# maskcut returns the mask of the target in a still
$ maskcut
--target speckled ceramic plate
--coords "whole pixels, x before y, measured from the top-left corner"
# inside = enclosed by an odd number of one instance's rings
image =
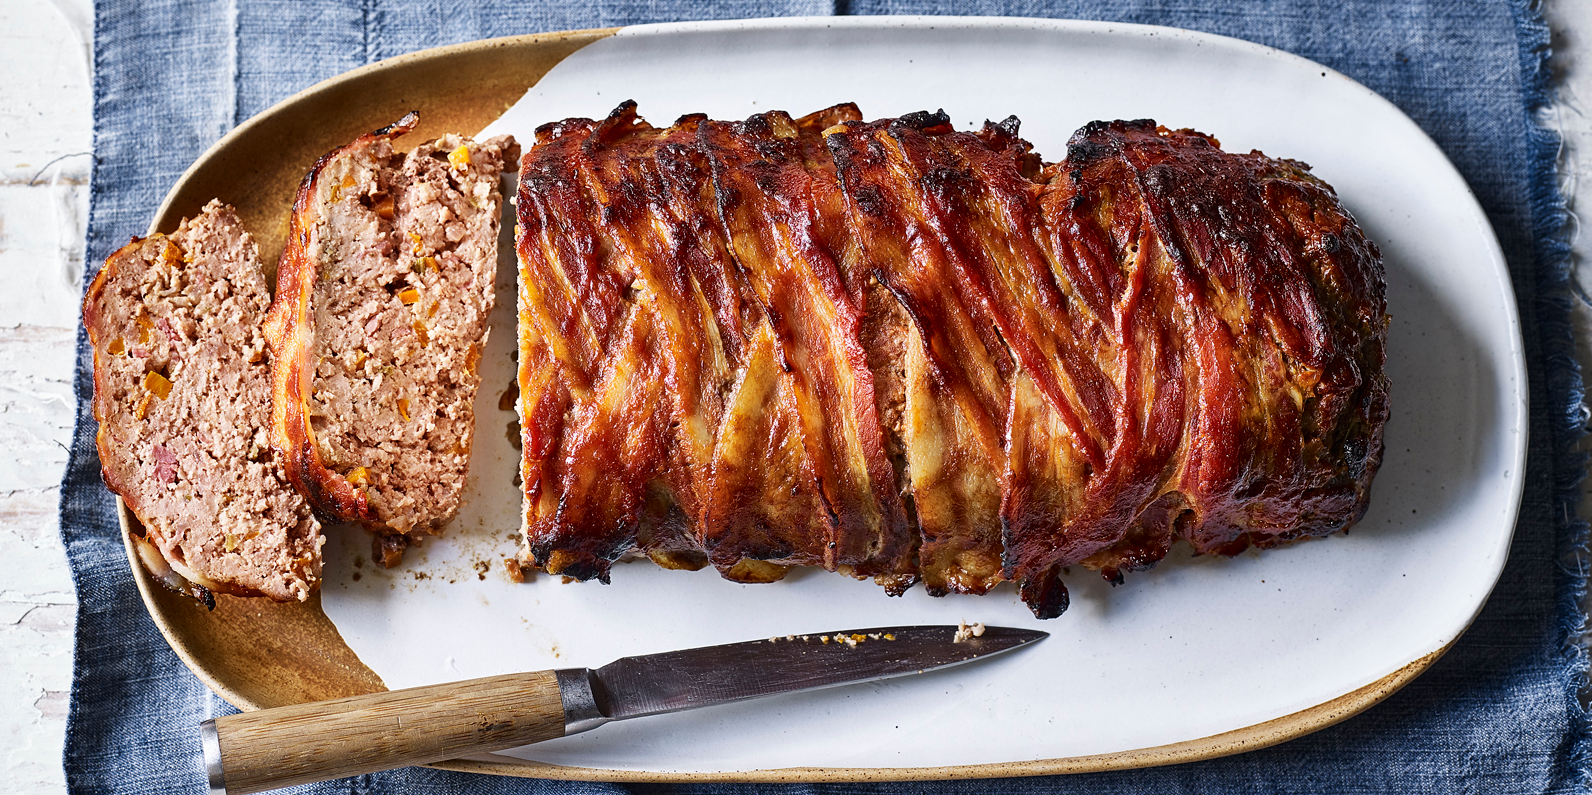
[[[1015,19],[830,18],[652,26],[504,39],[442,48],[372,65],[306,91],[236,129],[195,164],[168,196],[151,228],[167,231],[213,196],[232,202],[274,260],[294,186],[318,154],[418,107],[424,125],[414,138],[449,130],[511,131],[528,144],[536,124],[575,115],[600,116],[630,97],[659,125],[694,110],[729,119],[777,107],[800,113],[855,100],[869,118],[942,107],[962,126],[1016,113],[1041,155],[1058,160],[1073,129],[1094,118],[1149,118],[1218,135],[1226,148],[1305,160],[1332,185],[1386,255],[1392,324],[1388,368],[1394,391],[1386,457],[1367,517],[1349,533],[1228,561],[1180,555],[1114,589],[1082,570],[1072,572],[1073,608],[1056,621],[1036,622],[1008,588],[980,598],[887,597],[872,585],[810,571],[764,587],[729,584],[710,572],[665,572],[643,562],[616,566],[611,587],[542,577],[510,583],[500,561],[514,552],[519,502],[508,430],[514,414],[498,402],[513,373],[513,264],[501,263],[499,312],[485,358],[468,505],[443,537],[413,551],[397,570],[372,568],[362,531],[332,528],[322,597],[305,606],[222,598],[213,614],[138,577],[149,610],[184,660],[221,695],[246,709],[526,669],[603,664],[618,656],[712,643],[858,626],[967,621],[1041,627],[1053,637],[1031,650],[964,670],[608,726],[601,731],[443,766],[494,773],[613,780],[843,780],[950,778],[1092,771],[1203,759],[1274,744],[1338,722],[1376,703],[1428,667],[1474,619],[1503,566],[1518,506],[1525,446],[1525,378],[1512,292],[1499,247],[1471,192],[1434,144],[1400,111],[1367,89],[1317,64],[1253,44],[1167,28]]]

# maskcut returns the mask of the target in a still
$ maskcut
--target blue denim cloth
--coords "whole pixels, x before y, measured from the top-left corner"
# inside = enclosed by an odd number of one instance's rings
[[[1313,58],[1358,80],[1395,102],[1432,136],[1467,178],[1500,238],[1519,300],[1530,376],[1529,476],[1509,564],[1484,612],[1458,644],[1431,669],[1386,702],[1342,724],[1270,749],[1183,766],[1068,777],[938,783],[792,786],[788,790],[846,793],[1076,792],[1081,793],[1567,793],[1587,790],[1592,743],[1575,695],[1587,666],[1574,641],[1584,580],[1579,561],[1585,531],[1573,513],[1585,462],[1572,451],[1580,434],[1581,379],[1570,344],[1563,204],[1555,184],[1556,137],[1533,122],[1547,98],[1548,30],[1528,0],[1049,0],[738,0],[707,7],[684,0],[510,0],[494,3],[447,0],[98,0],[96,18],[95,159],[88,252],[95,264],[144,228],[161,198],[188,164],[231,127],[308,85],[372,61],[436,45],[511,34],[684,19],[785,15],[943,13],[1081,18],[1172,25],[1247,39]],[[205,791],[196,724],[230,709],[187,672],[148,619],[131,580],[93,445],[88,349],[79,334],[79,420],[62,497],[62,527],[80,598],[74,689],[64,762],[72,792],[199,793]],[[631,786],[522,780],[409,769],[299,788],[314,793],[749,792],[783,788],[751,785]]]

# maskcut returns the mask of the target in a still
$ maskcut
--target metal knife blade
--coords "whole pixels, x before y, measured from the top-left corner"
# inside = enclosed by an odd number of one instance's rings
[[[924,672],[999,654],[1047,637],[1047,633],[1016,628],[973,628],[949,626],[889,627],[777,638],[623,658],[595,670],[578,668],[522,673],[282,707],[219,717],[201,724],[201,742],[212,792],[234,795],[511,748],[585,731],[606,722]]]
[[[608,721],[647,716],[774,695],[877,680],[950,666],[1012,650],[1048,636],[1046,632],[1004,627],[975,627],[979,634],[958,626],[903,626],[777,637],[762,640],[623,658],[592,671],[587,677],[597,715],[585,715],[579,725],[566,728],[567,733],[589,729]],[[577,675],[568,677],[576,699],[583,699]]]

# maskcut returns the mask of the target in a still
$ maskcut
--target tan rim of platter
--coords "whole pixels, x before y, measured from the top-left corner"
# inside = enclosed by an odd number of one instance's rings
[[[413,141],[429,140],[449,131],[474,132],[489,124],[565,57],[618,29],[604,29],[501,38],[428,50],[371,64],[305,90],[234,129],[193,164],[171,189],[148,230],[168,232],[214,197],[233,205],[258,242],[262,259],[270,268],[282,250],[290,205],[299,182],[318,156],[415,109],[422,113]],[[345,643],[315,597],[306,603],[282,603],[217,595],[214,612],[189,597],[166,590],[144,571],[133,544],[137,522],[118,498],[117,505],[129,561],[148,612],[182,661],[217,694],[245,711],[386,690],[384,683]],[[1170,745],[1093,756],[977,765],[918,768],[792,768],[721,773],[673,773],[564,767],[493,755],[438,763],[434,767],[471,772],[559,779],[643,782],[688,781],[897,781],[1044,775],[1140,768],[1208,759],[1271,746],[1338,723],[1378,703],[1415,678],[1452,646],[1452,642],[1370,685],[1309,709],[1234,731]]]

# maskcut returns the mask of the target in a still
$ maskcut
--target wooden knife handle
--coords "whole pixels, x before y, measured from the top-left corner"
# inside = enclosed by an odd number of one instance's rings
[[[205,748],[213,793],[221,783],[227,795],[236,795],[454,758],[460,756],[515,747],[565,735],[565,712],[555,671],[512,674],[256,711],[220,717],[206,722],[205,733],[213,725],[215,748]]]

